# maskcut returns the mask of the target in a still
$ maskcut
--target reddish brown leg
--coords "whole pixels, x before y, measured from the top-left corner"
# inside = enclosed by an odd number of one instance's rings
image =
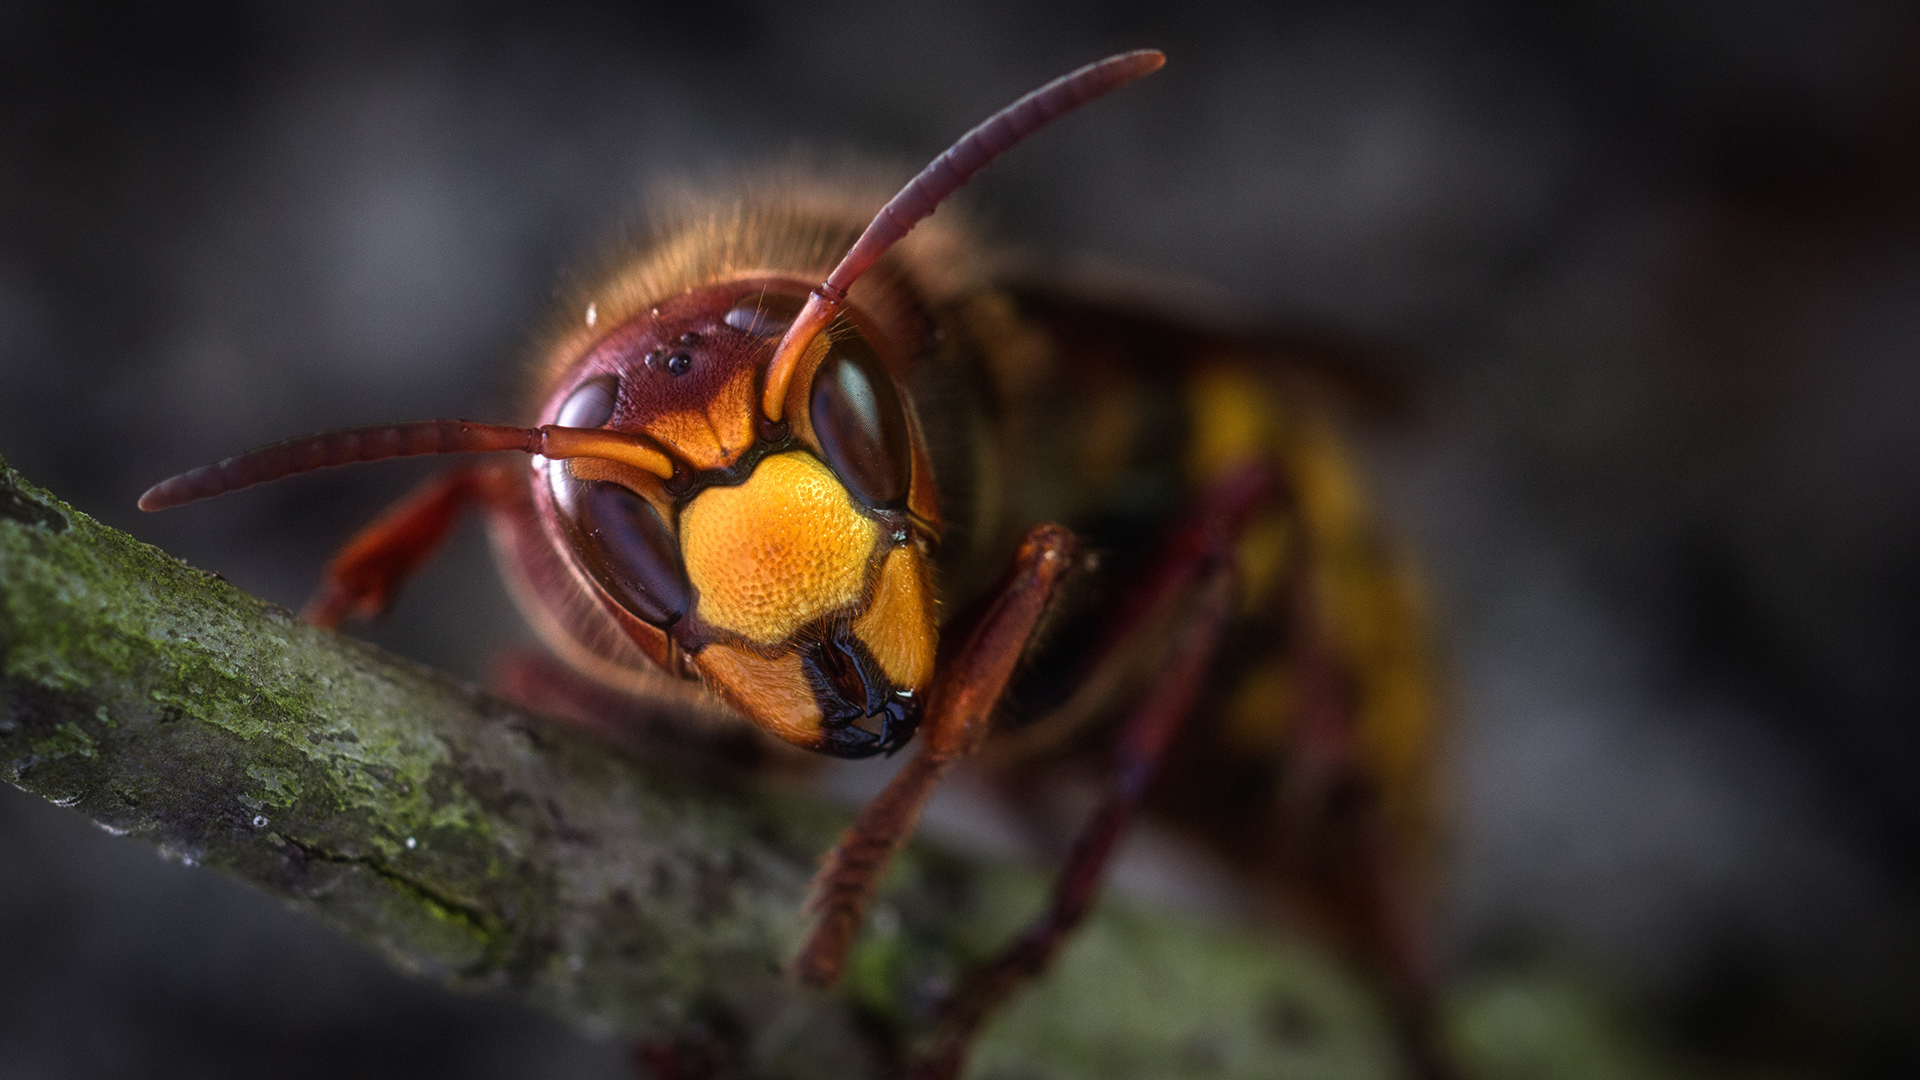
[[[1204,577],[1197,601],[1164,674],[1123,729],[1107,794],[1099,810],[1077,839],[1045,913],[999,955],[970,972],[944,1008],[933,1040],[907,1073],[912,1080],[951,1080],[960,1074],[975,1034],[990,1014],[1023,985],[1041,973],[1090,908],[1116,845],[1135,814],[1168,746],[1193,709],[1236,603],[1236,576],[1230,566],[1216,565]]]
[[[809,985],[826,986],[836,982],[875,885],[897,849],[910,836],[929,794],[953,764],[974,750],[989,732],[992,714],[1051,597],[1069,567],[1076,545],[1072,534],[1058,525],[1044,524],[1031,528],[1018,550],[1012,569],[996,590],[992,602],[930,692],[920,751],[858,815],[841,837],[814,880],[808,907],[818,918],[793,965],[794,974]]]
[[[836,981],[875,885],[891,858],[912,831],[931,791],[954,763],[978,747],[989,731],[992,712],[1052,593],[1064,573],[1073,545],[1071,535],[1057,525],[1040,525],[1030,531],[993,602],[936,685],[929,704],[926,741],[920,754],[862,811],[841,838],[814,881],[809,907],[819,919],[794,964],[795,974],[810,985],[825,986]],[[1189,587],[1204,567],[1214,564],[1269,486],[1265,469],[1252,467],[1227,477],[1204,497],[1190,527],[1179,532],[1156,574],[1128,602],[1117,625],[1116,642]]]
[[[1002,953],[971,972],[946,1004],[933,1040],[909,1071],[914,1080],[946,1080],[959,1075],[976,1032],[990,1014],[1024,984],[1040,974],[1089,909],[1117,843],[1134,816],[1172,740],[1191,713],[1237,602],[1237,573],[1231,563],[1232,548],[1250,512],[1272,492],[1267,470],[1255,466],[1236,471],[1215,484],[1189,513],[1190,524],[1177,532],[1147,581],[1128,600],[1097,656],[1116,652],[1128,635],[1136,633],[1169,603],[1190,595],[1169,659],[1147,697],[1122,728],[1107,793],[1095,815],[1076,840],[1046,912]]]
[[[497,504],[504,498],[511,475],[498,466],[466,465],[435,475],[361,530],[328,565],[319,588],[302,615],[317,625],[333,628],[349,617],[372,617],[387,609],[400,585],[441,545],[462,511],[474,504]]]

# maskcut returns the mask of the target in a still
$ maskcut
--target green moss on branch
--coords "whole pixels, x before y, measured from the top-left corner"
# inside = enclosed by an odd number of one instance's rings
[[[656,769],[358,641],[321,630],[71,509],[0,464],[0,777],[126,834],[290,901],[406,968],[457,986],[509,990],[592,1030],[655,1039],[703,1037],[752,1076],[879,1076],[888,1055],[919,1033],[929,990],[996,945],[1038,907],[1043,885],[1036,875],[916,847],[891,880],[841,991],[805,992],[779,973],[803,930],[798,908],[815,862],[846,817],[839,809]],[[989,1032],[978,1057],[981,1075],[1068,1077],[1388,1076],[1393,1072],[1378,1019],[1350,982],[1282,943],[1110,905],[1099,913],[1053,974]]]

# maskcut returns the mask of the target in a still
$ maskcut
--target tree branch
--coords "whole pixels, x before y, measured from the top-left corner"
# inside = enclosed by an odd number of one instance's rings
[[[690,1044],[744,1075],[797,1077],[879,1076],[906,1043],[925,1034],[926,1008],[964,965],[990,952],[1039,908],[1044,882],[1035,874],[915,845],[891,879],[839,991],[810,993],[780,974],[803,930],[799,908],[811,871],[848,814],[801,798],[650,766],[359,641],[321,630],[65,506],[0,463],[0,777],[188,862],[216,869],[289,901],[408,969],[456,986],[505,989],[594,1031]],[[1067,1077],[1272,1075],[1389,1076],[1396,1070],[1368,998],[1329,966],[1269,938],[1106,904],[1048,978],[989,1031],[976,1056],[977,1072]]]

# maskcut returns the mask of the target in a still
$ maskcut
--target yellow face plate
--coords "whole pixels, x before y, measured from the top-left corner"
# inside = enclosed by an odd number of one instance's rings
[[[833,473],[807,453],[787,453],[763,459],[743,485],[708,488],[681,512],[681,545],[690,580],[697,592],[697,614],[707,624],[769,647],[787,641],[800,627],[829,612],[855,604],[864,594],[869,563],[878,537],[878,526],[857,509]]]
[[[855,634],[866,645],[891,681],[898,687],[917,689],[925,687],[931,680],[938,637],[933,620],[933,606],[915,549],[902,545],[887,554],[871,606],[854,625]]]

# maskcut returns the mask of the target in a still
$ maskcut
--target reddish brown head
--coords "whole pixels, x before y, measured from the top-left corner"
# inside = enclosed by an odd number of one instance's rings
[[[583,588],[640,649],[672,673],[693,672],[759,726],[799,746],[847,757],[893,751],[910,738],[933,674],[937,635],[930,560],[939,535],[938,505],[924,438],[897,379],[920,345],[859,305],[853,286],[909,229],[995,156],[1054,118],[1161,66],[1161,54],[1142,50],[1089,65],[1028,95],[970,132],[893,197],[823,282],[767,268],[707,277],[570,340],[534,429],[435,421],[310,436],[246,454],[158,484],[140,502],[153,510],[318,467],[411,454],[515,449],[529,452],[540,524]]]
[[[936,637],[929,562],[939,529],[924,445],[894,381],[891,366],[857,311],[850,311],[815,342],[814,374],[786,418],[770,422],[758,410],[759,391],[776,343],[804,302],[807,284],[797,279],[752,274],[706,285],[671,298],[611,330],[565,373],[541,412],[545,422],[639,435],[667,452],[673,465],[667,477],[605,459],[538,460],[533,465],[542,522],[643,650],[673,671],[684,661],[740,710],[780,737],[812,749],[852,756],[894,749],[909,737],[931,674]]]

